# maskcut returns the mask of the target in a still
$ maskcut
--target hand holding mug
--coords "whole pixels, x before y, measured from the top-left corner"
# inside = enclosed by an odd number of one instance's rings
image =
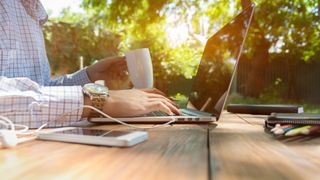
[[[92,65],[87,68],[87,72],[89,79],[93,82],[97,81],[98,80],[103,80],[105,81],[105,85],[110,89],[125,89],[120,87],[125,86],[129,87],[130,81],[128,76],[128,72],[127,65],[125,59],[125,57],[110,57],[99,61],[96,63]]]

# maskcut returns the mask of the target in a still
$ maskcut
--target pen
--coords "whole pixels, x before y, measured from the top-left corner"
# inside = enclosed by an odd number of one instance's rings
[[[316,125],[318,126],[311,126],[310,128],[304,129],[301,131],[301,134],[308,135],[319,131],[320,130],[320,126]]]
[[[298,127],[301,127],[297,125],[284,125],[282,126],[278,129],[273,132],[275,135],[281,135],[289,131]]]
[[[286,135],[284,136],[293,136],[297,135],[302,134],[302,131],[306,130],[312,127],[313,126],[308,125],[306,126],[299,127],[291,130],[290,130],[284,134]]]

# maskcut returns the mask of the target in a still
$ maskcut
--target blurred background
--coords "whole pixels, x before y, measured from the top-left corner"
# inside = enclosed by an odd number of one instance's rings
[[[81,58],[86,66],[105,57],[122,55],[129,50],[146,47],[150,49],[154,69],[155,87],[169,94],[182,99],[186,97],[181,93],[195,74],[207,39],[241,11],[249,2],[245,0],[143,0],[137,1],[127,0],[41,0],[49,15],[49,21],[43,27],[45,35],[47,51],[51,66],[53,76],[74,72],[79,69]],[[254,0],[257,6],[252,24],[247,39],[244,52],[240,60],[236,76],[233,82],[232,91],[228,101],[234,103],[264,103],[299,104],[304,105],[306,112],[320,112],[320,5],[319,0]],[[116,88],[126,88],[126,84],[122,84]]]

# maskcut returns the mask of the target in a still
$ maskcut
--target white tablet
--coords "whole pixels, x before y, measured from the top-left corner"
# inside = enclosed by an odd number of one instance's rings
[[[52,131],[46,132],[40,132],[37,138],[41,140],[47,140],[67,142],[74,143],[88,144],[95,145],[109,146],[126,147],[132,146],[136,144],[144,141],[148,139],[148,135],[147,132],[141,131],[118,131],[98,129],[87,128],[71,127],[63,128],[56,129]]]

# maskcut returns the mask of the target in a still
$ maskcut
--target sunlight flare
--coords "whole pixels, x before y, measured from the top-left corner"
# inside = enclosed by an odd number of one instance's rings
[[[170,44],[170,46],[175,47],[175,46],[179,46],[186,42],[189,37],[188,26],[187,24],[179,24],[179,25],[172,27],[174,26],[168,26],[167,30],[168,40]]]

